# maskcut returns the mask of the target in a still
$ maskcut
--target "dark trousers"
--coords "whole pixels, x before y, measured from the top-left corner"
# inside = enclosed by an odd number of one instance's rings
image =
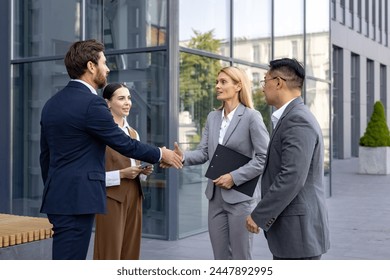
[[[298,258],[281,258],[274,256],[273,255],[273,260],[320,260],[322,256],[323,255],[319,255],[319,256],[308,257]]]
[[[49,220],[53,225],[54,234],[53,234],[52,257],[53,260],[82,260],[86,259],[93,225],[95,214],[74,215],[67,215],[47,214]]]

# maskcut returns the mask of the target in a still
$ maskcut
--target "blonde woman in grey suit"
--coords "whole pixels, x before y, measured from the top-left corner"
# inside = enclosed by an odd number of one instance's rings
[[[214,180],[209,179],[205,194],[209,201],[208,220],[209,234],[215,259],[252,259],[252,248],[253,234],[245,230],[245,219],[252,211],[256,205],[260,196],[260,190],[258,185],[252,197],[231,188],[235,185],[239,186],[255,177],[262,174],[269,140],[269,135],[260,113],[253,108],[252,95],[250,89],[250,82],[246,74],[241,69],[234,67],[225,67],[219,71],[215,86],[217,97],[222,103],[220,108],[209,113],[204,130],[201,141],[196,150],[182,152],[175,142],[175,151],[184,157],[184,166],[203,164],[212,158],[218,144],[221,144],[240,153],[252,158],[247,164]]]

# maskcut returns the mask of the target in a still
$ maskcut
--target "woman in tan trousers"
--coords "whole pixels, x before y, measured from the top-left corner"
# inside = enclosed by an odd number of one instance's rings
[[[94,250],[94,259],[99,260],[116,260],[139,259],[140,255],[140,251],[142,228],[142,205],[143,195],[139,177],[148,175],[152,173],[153,169],[152,165],[142,168],[139,161],[125,157],[107,146],[106,151],[106,170],[107,214],[96,214],[96,224]],[[125,85],[118,83],[111,83],[104,88],[103,95],[113,116],[115,121],[122,130],[131,137],[139,140],[139,136],[137,132],[129,126],[126,120],[132,105],[129,89]]]

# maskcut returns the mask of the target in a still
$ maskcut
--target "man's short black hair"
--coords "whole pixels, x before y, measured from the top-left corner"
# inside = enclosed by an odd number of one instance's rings
[[[282,59],[277,59],[270,62],[269,66],[270,66],[269,72],[271,73],[275,73],[275,72],[279,73],[282,77],[283,78],[288,81],[290,85],[296,86],[302,88],[303,83],[305,78],[305,71],[303,65],[295,59],[287,58],[280,58]]]

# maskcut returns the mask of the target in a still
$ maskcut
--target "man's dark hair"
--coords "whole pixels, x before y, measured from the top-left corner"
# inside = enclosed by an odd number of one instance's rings
[[[305,71],[301,63],[295,59],[285,58],[277,59],[270,62],[270,66],[269,73],[275,74],[286,80],[287,84],[291,87],[297,87],[302,88],[305,77]]]
[[[100,52],[104,52],[104,45],[93,38],[89,40],[76,42],[71,45],[65,57],[64,61],[68,74],[71,79],[78,79],[86,72],[88,60],[92,62],[97,65],[100,58]]]

